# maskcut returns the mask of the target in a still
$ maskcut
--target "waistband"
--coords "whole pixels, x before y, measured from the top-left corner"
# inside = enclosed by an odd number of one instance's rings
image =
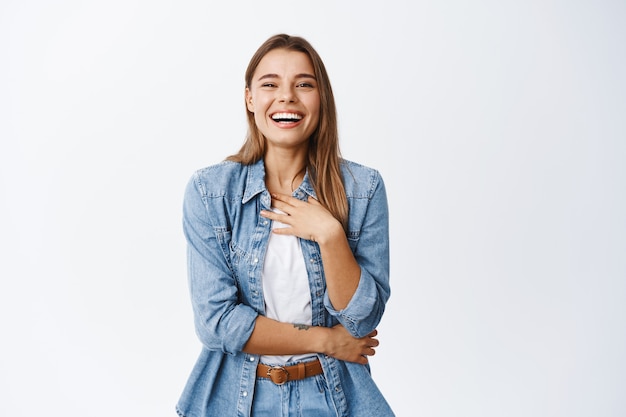
[[[288,381],[299,380],[312,376],[318,375],[324,373],[319,359],[316,359],[308,362],[303,362],[289,366],[271,366],[263,364],[258,364],[256,373],[257,377],[268,378],[277,385],[282,385]]]

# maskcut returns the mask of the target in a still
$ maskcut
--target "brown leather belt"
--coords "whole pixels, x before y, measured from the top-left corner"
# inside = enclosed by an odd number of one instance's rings
[[[258,364],[256,373],[257,377],[268,378],[277,385],[283,385],[286,381],[300,380],[305,378],[323,373],[323,370],[319,359],[312,361],[299,363],[295,365],[283,367],[284,366],[270,366],[262,364]]]

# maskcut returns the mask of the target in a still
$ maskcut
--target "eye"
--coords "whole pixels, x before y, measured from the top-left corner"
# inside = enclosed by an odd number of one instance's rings
[[[314,88],[314,85],[310,83],[306,82],[302,82],[297,84],[297,87],[304,88]]]
[[[265,83],[264,84],[263,82],[262,87],[267,87],[271,88],[276,87],[276,84],[269,82]]]

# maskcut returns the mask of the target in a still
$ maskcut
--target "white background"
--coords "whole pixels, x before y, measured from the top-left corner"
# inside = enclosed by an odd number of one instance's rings
[[[306,37],[324,58],[337,97],[343,156],[379,169],[386,180],[391,213],[392,295],[380,331],[381,346],[371,361],[374,378],[400,417],[624,416],[626,412],[626,31],[626,4],[621,1],[400,1],[230,2],[157,0],[59,1],[3,0],[0,13],[0,416],[175,416],[174,406],[201,347],[194,334],[187,288],[181,210],[183,188],[194,170],[219,161],[239,148],[244,138],[243,72],[252,53],[269,36],[281,31]]]

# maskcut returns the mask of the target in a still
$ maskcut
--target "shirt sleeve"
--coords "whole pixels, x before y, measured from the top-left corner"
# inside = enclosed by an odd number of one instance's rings
[[[347,306],[341,310],[334,310],[327,292],[324,297],[324,304],[327,310],[333,316],[356,337],[362,337],[368,334],[378,326],[383,315],[386,303],[390,296],[389,273],[389,218],[386,191],[382,178],[378,172],[374,170],[375,174],[371,179],[366,208],[361,209],[364,211],[363,219],[358,230],[348,230],[348,236],[355,258],[361,269],[360,281],[355,293]],[[360,214],[353,213],[351,208],[351,216]]]
[[[185,191],[183,206],[183,229],[187,244],[187,260],[188,280],[196,332],[200,340],[207,349],[218,350],[231,354],[240,352],[252,333],[257,315],[256,311],[249,306],[239,303],[238,288],[229,263],[229,245],[231,233],[226,221],[221,222],[220,218],[225,218],[225,213],[215,208],[221,206],[211,198],[220,198],[207,195],[206,186],[197,172],[189,182]]]

